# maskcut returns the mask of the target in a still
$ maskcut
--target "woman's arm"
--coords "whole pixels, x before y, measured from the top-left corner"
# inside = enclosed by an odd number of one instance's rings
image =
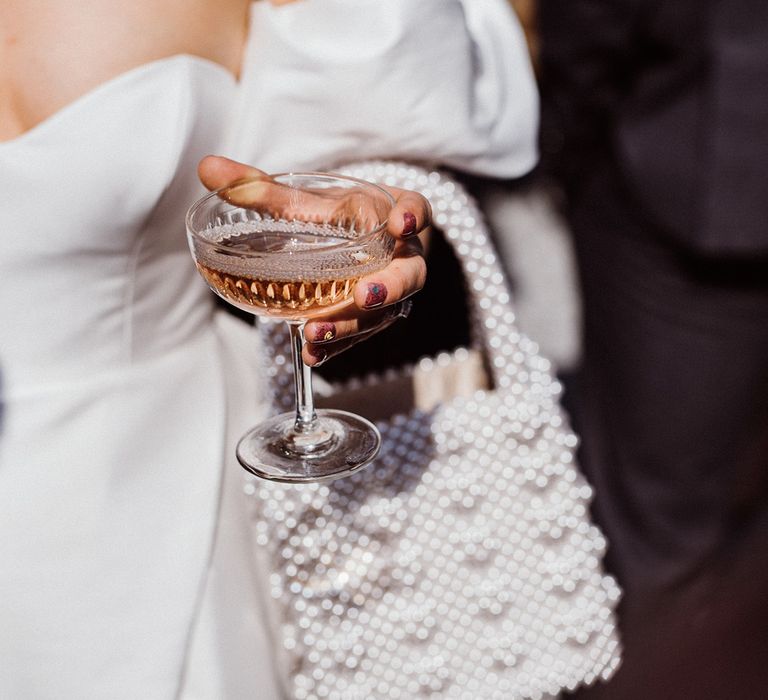
[[[506,0],[303,0],[280,7],[258,2],[253,6],[250,44],[243,70],[243,96],[239,123],[229,151],[234,157],[260,163],[269,170],[329,167],[341,162],[371,158],[399,158],[447,165],[475,173],[511,177],[525,173],[535,164],[538,120],[538,98],[523,33]]]

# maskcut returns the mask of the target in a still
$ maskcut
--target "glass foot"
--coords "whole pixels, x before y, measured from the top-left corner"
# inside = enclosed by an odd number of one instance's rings
[[[284,413],[269,419],[252,429],[242,437],[238,444],[236,454],[241,465],[252,474],[268,480],[291,483],[305,483],[338,479],[356,472],[371,462],[377,456],[381,443],[379,431],[370,421],[349,412],[330,409],[319,409],[317,413],[317,421],[311,433],[296,434],[294,430],[295,414]]]

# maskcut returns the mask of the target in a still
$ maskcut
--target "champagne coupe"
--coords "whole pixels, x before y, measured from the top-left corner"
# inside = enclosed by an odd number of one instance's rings
[[[376,427],[364,418],[345,411],[314,408],[310,369],[301,359],[305,321],[352,304],[354,286],[361,277],[386,266],[392,258],[395,240],[386,230],[388,214],[395,202],[388,192],[374,184],[352,178],[322,173],[288,173],[246,179],[205,196],[192,206],[185,217],[189,244],[199,272],[212,290],[230,304],[260,317],[285,320],[289,326],[295,384],[296,411],[272,417],[248,431],[239,441],[236,454],[241,466],[255,475],[269,480],[295,483],[321,481],[347,476],[368,464],[377,454],[382,440]]]

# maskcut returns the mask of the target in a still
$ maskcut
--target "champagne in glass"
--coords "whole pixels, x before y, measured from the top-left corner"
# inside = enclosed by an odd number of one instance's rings
[[[337,478],[353,473],[372,461],[380,448],[380,436],[374,425],[360,416],[333,409],[314,410],[310,369],[300,361],[305,320],[352,304],[354,286],[360,278],[387,265],[393,256],[394,240],[386,231],[387,216],[395,201],[383,188],[353,178],[317,173],[298,173],[266,176],[236,183],[204,197],[191,207],[187,216],[188,239],[198,270],[213,291],[237,308],[260,316],[286,320],[290,328],[295,381],[296,413],[275,416],[250,430],[238,443],[237,458],[244,468],[261,478],[289,482],[308,482]]]

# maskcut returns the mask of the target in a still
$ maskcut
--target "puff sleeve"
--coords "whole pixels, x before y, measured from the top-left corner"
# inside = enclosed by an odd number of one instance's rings
[[[228,154],[272,171],[305,168],[327,168],[343,162],[372,158],[395,158],[453,167],[467,172],[502,177],[516,177],[530,170],[537,160],[538,96],[523,32],[506,0],[301,0],[280,7],[259,1],[252,6],[250,33]]]

